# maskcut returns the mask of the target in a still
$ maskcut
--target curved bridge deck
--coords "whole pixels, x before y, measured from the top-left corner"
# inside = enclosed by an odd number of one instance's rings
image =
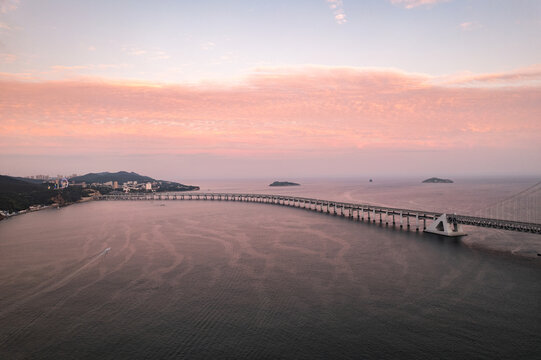
[[[95,199],[100,200],[186,200],[232,201],[253,202],[286,206],[305,209],[355,219],[362,221],[376,222],[395,225],[402,227],[427,230],[426,220],[434,221],[445,214],[436,212],[378,206],[367,204],[352,203],[283,195],[260,194],[221,193],[144,193],[136,194],[101,195]],[[446,217],[448,222],[455,225],[459,224],[513,231],[541,234],[541,224],[453,214],[447,214]]]

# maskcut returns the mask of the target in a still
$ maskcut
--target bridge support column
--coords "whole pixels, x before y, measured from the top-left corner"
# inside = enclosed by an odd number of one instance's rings
[[[382,224],[382,213],[380,208],[379,217],[379,223]]]
[[[389,222],[388,220],[389,218],[388,214],[388,211],[387,209],[385,213],[386,217],[385,215],[386,222],[385,223],[387,227]]]
[[[371,220],[370,214],[370,210],[368,207],[367,210],[367,220],[370,224]]]
[[[420,214],[416,213],[416,230],[418,233],[419,229],[419,215]]]
[[[336,202],[334,205],[334,216],[338,215],[337,214]]]
[[[375,208],[373,208],[373,223],[377,222],[376,221],[376,215]]]
[[[410,217],[408,212],[407,217],[407,228],[409,231],[410,227]]]
[[[402,230],[403,226],[403,215],[402,210],[399,215],[400,217],[400,227]]]
[[[425,217],[423,219],[423,231],[426,230],[426,214]]]

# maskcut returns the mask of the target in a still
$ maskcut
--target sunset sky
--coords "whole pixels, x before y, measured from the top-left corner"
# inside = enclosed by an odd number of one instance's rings
[[[541,176],[541,0],[342,0],[150,1],[0,0],[0,175],[63,174],[126,170],[170,180],[257,177],[288,179],[319,176],[331,177],[533,175]]]

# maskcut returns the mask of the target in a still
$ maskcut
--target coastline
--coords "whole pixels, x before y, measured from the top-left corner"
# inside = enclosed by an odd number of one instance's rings
[[[0,221],[9,219],[13,217],[22,215],[47,209],[56,208],[67,207],[67,206],[79,203],[85,203],[94,200],[94,197],[86,197],[74,202],[67,202],[62,204],[58,203],[54,203],[49,205],[33,205],[26,209],[21,210],[17,212],[11,213],[0,213]]]

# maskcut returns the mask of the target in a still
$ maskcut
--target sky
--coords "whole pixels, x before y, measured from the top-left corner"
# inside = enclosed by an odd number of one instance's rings
[[[340,0],[152,1],[0,0],[0,173],[19,176],[42,174],[48,175],[127,170],[163,179],[262,178],[421,176],[541,176],[541,0]]]

